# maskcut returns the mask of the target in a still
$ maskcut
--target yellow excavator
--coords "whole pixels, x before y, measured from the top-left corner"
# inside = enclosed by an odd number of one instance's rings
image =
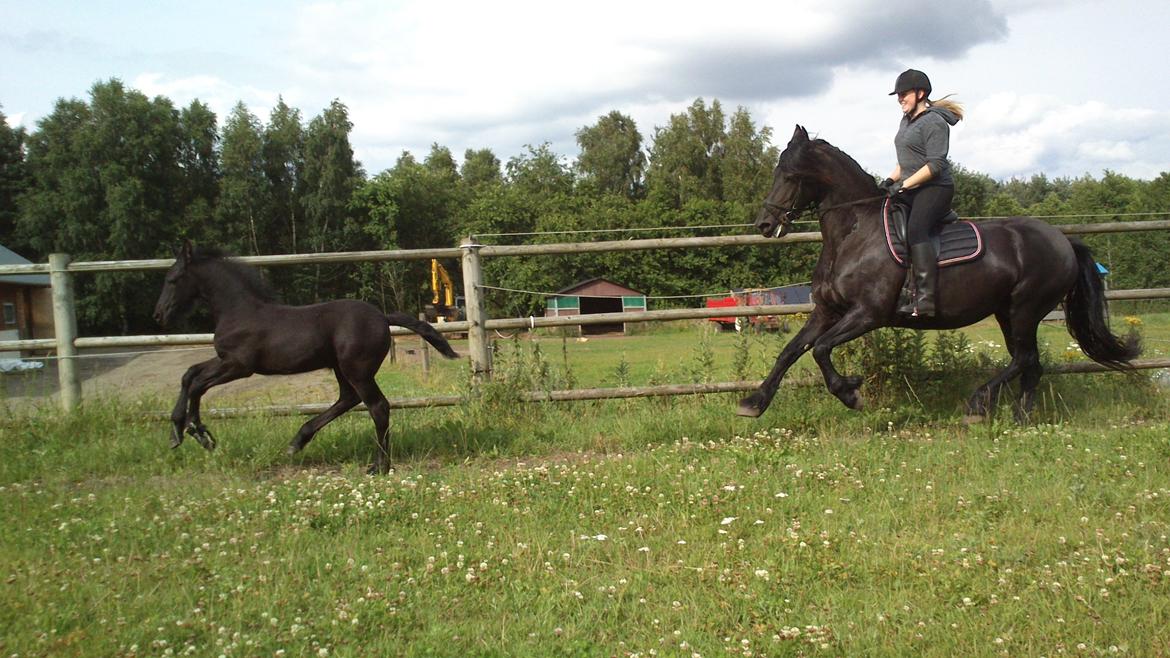
[[[438,323],[465,319],[463,297],[455,295],[454,287],[449,273],[437,259],[431,259],[431,278],[432,302],[424,307],[424,311],[429,322]]]

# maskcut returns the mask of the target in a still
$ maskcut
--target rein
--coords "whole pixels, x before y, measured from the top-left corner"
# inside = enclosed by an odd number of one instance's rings
[[[786,208],[770,201],[765,200],[763,205],[768,212],[780,220],[773,237],[778,237],[787,233],[791,224],[804,215],[815,212],[819,217],[830,211],[846,207],[867,203],[886,198],[886,193],[871,197],[867,197],[825,207],[821,207],[815,202],[811,202],[803,208],[791,207]]]

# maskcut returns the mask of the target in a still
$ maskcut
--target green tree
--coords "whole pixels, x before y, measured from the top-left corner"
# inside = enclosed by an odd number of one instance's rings
[[[987,175],[972,171],[956,163],[952,168],[952,172],[955,182],[955,194],[952,206],[961,217],[979,217],[988,215],[988,206],[997,191],[997,183]]]
[[[273,226],[278,227],[268,239],[270,243],[269,250],[275,253],[299,253],[298,229],[303,223],[303,209],[300,180],[304,164],[304,131],[299,110],[289,107],[281,97],[270,114],[268,123],[264,130],[262,151],[264,171],[271,197],[271,211],[274,217]]]
[[[349,138],[352,127],[346,106],[336,99],[324,111],[310,122],[305,136],[304,163],[301,179],[305,226],[301,248],[319,253],[346,249],[348,240],[361,234],[357,212],[353,208],[354,195],[364,177],[359,163],[355,160]],[[332,296],[345,296],[343,269],[318,267],[312,271],[310,288],[313,299],[318,300]]]
[[[17,215],[17,199],[27,189],[28,183],[24,152],[25,132],[22,127],[14,129],[8,125],[7,119],[0,106],[0,243],[16,249],[23,247],[14,240]]]
[[[553,152],[547,142],[537,147],[526,145],[526,153],[510,158],[506,165],[506,182],[518,190],[535,198],[546,198],[552,195],[567,195],[572,193],[575,180],[572,172],[562,161],[561,157]]]
[[[192,196],[180,160],[185,141],[179,113],[166,98],[149,99],[115,79],[92,86],[89,103],[75,99],[58,101],[53,112],[39,123],[37,132],[29,137],[26,162],[32,187],[22,198],[17,232],[40,258],[52,251],[62,251],[80,259],[137,259],[169,254],[179,218],[183,217]],[[83,331],[125,332],[134,326],[149,326],[154,290],[142,273],[105,273],[78,281],[78,317]]]
[[[465,186],[474,193],[479,191],[488,186],[499,185],[502,181],[501,162],[490,149],[481,149],[477,150],[467,149],[464,155],[463,163],[460,169],[461,178]]]
[[[599,192],[620,195],[634,200],[642,195],[646,158],[642,150],[642,137],[632,119],[615,110],[601,117],[595,125],[582,128],[576,133],[576,139],[581,151],[575,167],[582,177],[582,183]]]
[[[182,200],[183,214],[176,228],[179,234],[194,237],[202,236],[211,228],[219,190],[219,163],[217,118],[207,105],[195,100],[180,112],[179,123],[181,134],[178,159],[185,181],[182,187]]]
[[[695,100],[685,113],[672,115],[666,127],[657,127],[651,148],[646,180],[649,195],[657,201],[678,209],[691,199],[721,200],[723,196],[722,154],[725,137],[725,120],[719,100],[714,100],[708,109],[702,98]]]
[[[271,218],[270,187],[264,171],[262,130],[258,118],[241,102],[234,107],[225,122],[223,138],[221,191],[217,213],[217,230],[208,234],[213,242],[238,252],[261,255],[261,240],[266,241],[273,229]]]
[[[757,129],[747,109],[739,106],[731,118],[722,150],[722,198],[727,201],[737,203],[749,212],[754,212],[768,193],[773,179],[773,171],[779,157],[778,149],[771,145],[772,130],[767,127]]]

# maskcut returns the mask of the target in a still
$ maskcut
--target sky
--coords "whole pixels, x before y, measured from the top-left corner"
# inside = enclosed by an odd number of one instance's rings
[[[951,160],[996,178],[1101,176],[1106,170],[1148,180],[1170,170],[1170,86],[1165,66],[1170,59],[1170,3],[1165,0],[890,0],[646,1],[623,0],[492,2],[350,0],[314,2],[264,0],[120,1],[0,0],[0,106],[11,124],[33,129],[61,97],[86,99],[94,82],[116,78],[149,96],[164,95],[180,108],[199,98],[223,120],[240,100],[264,122],[280,96],[308,120],[337,98],[349,108],[355,153],[370,176],[393,166],[404,150],[424,158],[434,142],[450,148],[459,160],[466,149],[490,148],[503,162],[542,142],[571,163],[579,152],[574,133],[615,109],[634,119],[648,149],[655,130],[698,98],[719,100],[729,114],[742,105],[782,148],[797,123],[844,150],[874,174],[885,175],[894,167],[893,139],[900,116],[892,91],[894,80],[906,67],[924,70],[932,79],[935,99],[950,93],[967,107],[968,117],[951,131]]]

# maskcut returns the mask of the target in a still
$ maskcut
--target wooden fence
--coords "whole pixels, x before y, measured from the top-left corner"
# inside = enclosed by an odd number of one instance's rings
[[[461,258],[468,320],[435,325],[442,332],[467,332],[472,375],[481,380],[491,377],[489,330],[692,319],[733,316],[742,317],[806,313],[812,310],[812,304],[680,309],[571,316],[489,319],[483,304],[482,259],[665,249],[714,248],[732,246],[774,246],[821,241],[820,232],[805,232],[774,239],[755,235],[627,240],[527,245],[483,245],[469,238],[457,248],[326,253],[240,257],[239,261],[260,266]],[[0,350],[57,350],[61,405],[71,411],[81,402],[81,388],[75,365],[79,349],[103,347],[210,345],[213,334],[151,335],[112,337],[77,337],[72,278],[77,273],[164,270],[173,265],[173,259],[73,262],[64,254],[51,254],[48,264],[0,265],[0,274],[50,274],[56,335],[54,339],[0,341]],[[543,392],[529,394],[532,401],[598,399],[752,390],[757,382],[730,382],[718,384]],[[1061,225],[1057,227],[1068,235],[1170,230],[1170,220],[1151,221]],[[1158,299],[1170,298],[1170,288],[1109,291],[1108,300]],[[458,404],[456,396],[391,400],[392,406],[402,408]],[[1053,367],[1050,372],[1093,372],[1105,369],[1094,364]],[[1170,368],[1170,359],[1139,361],[1138,368]],[[300,405],[281,409],[295,413],[315,413],[326,405]],[[407,330],[395,329],[394,334],[408,334]]]

